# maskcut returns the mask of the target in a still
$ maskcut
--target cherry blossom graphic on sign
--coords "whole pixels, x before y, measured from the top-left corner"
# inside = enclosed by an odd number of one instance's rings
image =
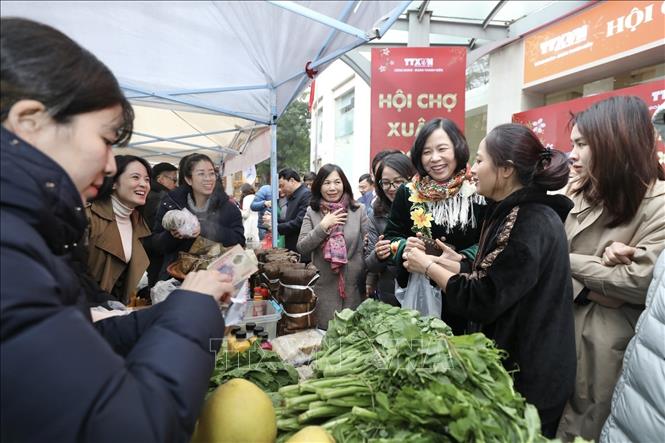
[[[539,134],[543,134],[544,130],[547,125],[546,124],[543,120],[543,118],[539,118],[538,120],[531,122],[531,126],[534,133]]]

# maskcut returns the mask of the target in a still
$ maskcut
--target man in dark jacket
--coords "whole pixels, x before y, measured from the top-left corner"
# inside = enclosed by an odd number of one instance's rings
[[[88,297],[76,269],[72,265],[72,251],[81,243],[87,223],[79,191],[62,167],[47,155],[2,128],[0,146],[0,244],[1,288],[0,305],[1,375],[0,441],[108,441],[179,442],[188,441],[199,413],[214,363],[211,338],[223,336],[224,323],[214,297],[193,291],[176,290],[162,303],[137,312],[92,323],[86,301]]]
[[[283,193],[287,200],[286,211],[282,210],[278,219],[278,233],[285,236],[285,247],[290,250],[297,252],[297,243],[304,217],[311,199],[311,192],[307,187],[303,185],[299,174],[293,170],[288,168],[280,171],[278,175],[280,194]],[[264,224],[270,226],[271,220],[270,215],[268,212],[264,217]]]
[[[169,163],[163,162],[154,166],[151,182],[151,189],[146,199],[146,203],[144,207],[143,214],[149,227],[153,229],[156,214],[158,206],[162,198],[170,191],[176,188],[178,181],[178,171],[177,167]]]
[[[154,231],[154,226],[155,218],[159,204],[165,195],[170,191],[176,188],[178,180],[177,168],[169,163],[163,162],[154,166],[153,170],[153,176],[151,180],[151,188],[146,200],[143,210],[143,215],[150,229]],[[163,260],[163,255],[150,246],[148,241],[143,245],[149,258],[150,263],[147,269],[149,287],[153,287],[158,279]]]

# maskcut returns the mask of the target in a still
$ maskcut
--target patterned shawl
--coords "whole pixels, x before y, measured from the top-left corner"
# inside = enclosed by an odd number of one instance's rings
[[[346,244],[344,236],[344,225],[337,224],[332,227],[327,237],[322,246],[324,260],[329,261],[333,272],[338,274],[338,290],[341,297],[346,299],[345,284],[343,270],[348,261]],[[342,208],[348,211],[349,199],[345,194],[340,201],[336,203],[332,203],[321,200],[321,210],[324,215]]]

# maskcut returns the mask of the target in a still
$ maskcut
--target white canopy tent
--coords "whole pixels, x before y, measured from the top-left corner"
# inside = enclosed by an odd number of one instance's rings
[[[225,173],[230,174],[243,169],[249,164],[255,164],[269,157],[271,144],[268,126],[248,121],[237,117],[223,116],[217,114],[183,111],[139,105],[134,104],[135,115],[133,136],[128,148],[123,149],[123,153],[142,156],[152,163],[165,162],[177,163],[180,157],[195,152],[206,153],[217,164],[223,162],[225,166]]]
[[[131,140],[132,148],[146,156],[151,144],[161,156],[199,148],[234,155],[224,167],[239,170],[259,159],[267,137],[255,132],[257,125],[271,125],[271,173],[273,188],[277,182],[276,159],[276,121],[290,103],[307,85],[314,74],[348,51],[383,35],[411,2],[351,0],[347,1],[193,1],[189,2],[105,1],[48,2],[1,1],[1,15],[28,18],[54,26],[88,49],[110,67],[134,105],[167,109],[184,121],[203,121],[201,113],[223,115],[236,120],[217,124],[191,124],[193,132],[174,135],[174,125],[167,125],[166,136],[153,133],[157,125],[149,111],[136,107],[147,115],[137,119],[137,135]],[[241,136],[228,138],[233,129],[242,131]],[[277,192],[273,192],[273,207],[277,207]],[[272,228],[276,231],[276,217]]]

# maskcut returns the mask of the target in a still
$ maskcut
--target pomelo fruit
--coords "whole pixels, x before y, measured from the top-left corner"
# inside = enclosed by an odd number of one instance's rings
[[[323,427],[319,426],[307,426],[292,436],[286,443],[335,443],[335,441],[332,437]]]
[[[229,381],[217,388],[205,403],[197,424],[191,443],[274,443],[277,433],[275,412],[271,401],[267,394],[254,384],[243,379],[236,378]]]

